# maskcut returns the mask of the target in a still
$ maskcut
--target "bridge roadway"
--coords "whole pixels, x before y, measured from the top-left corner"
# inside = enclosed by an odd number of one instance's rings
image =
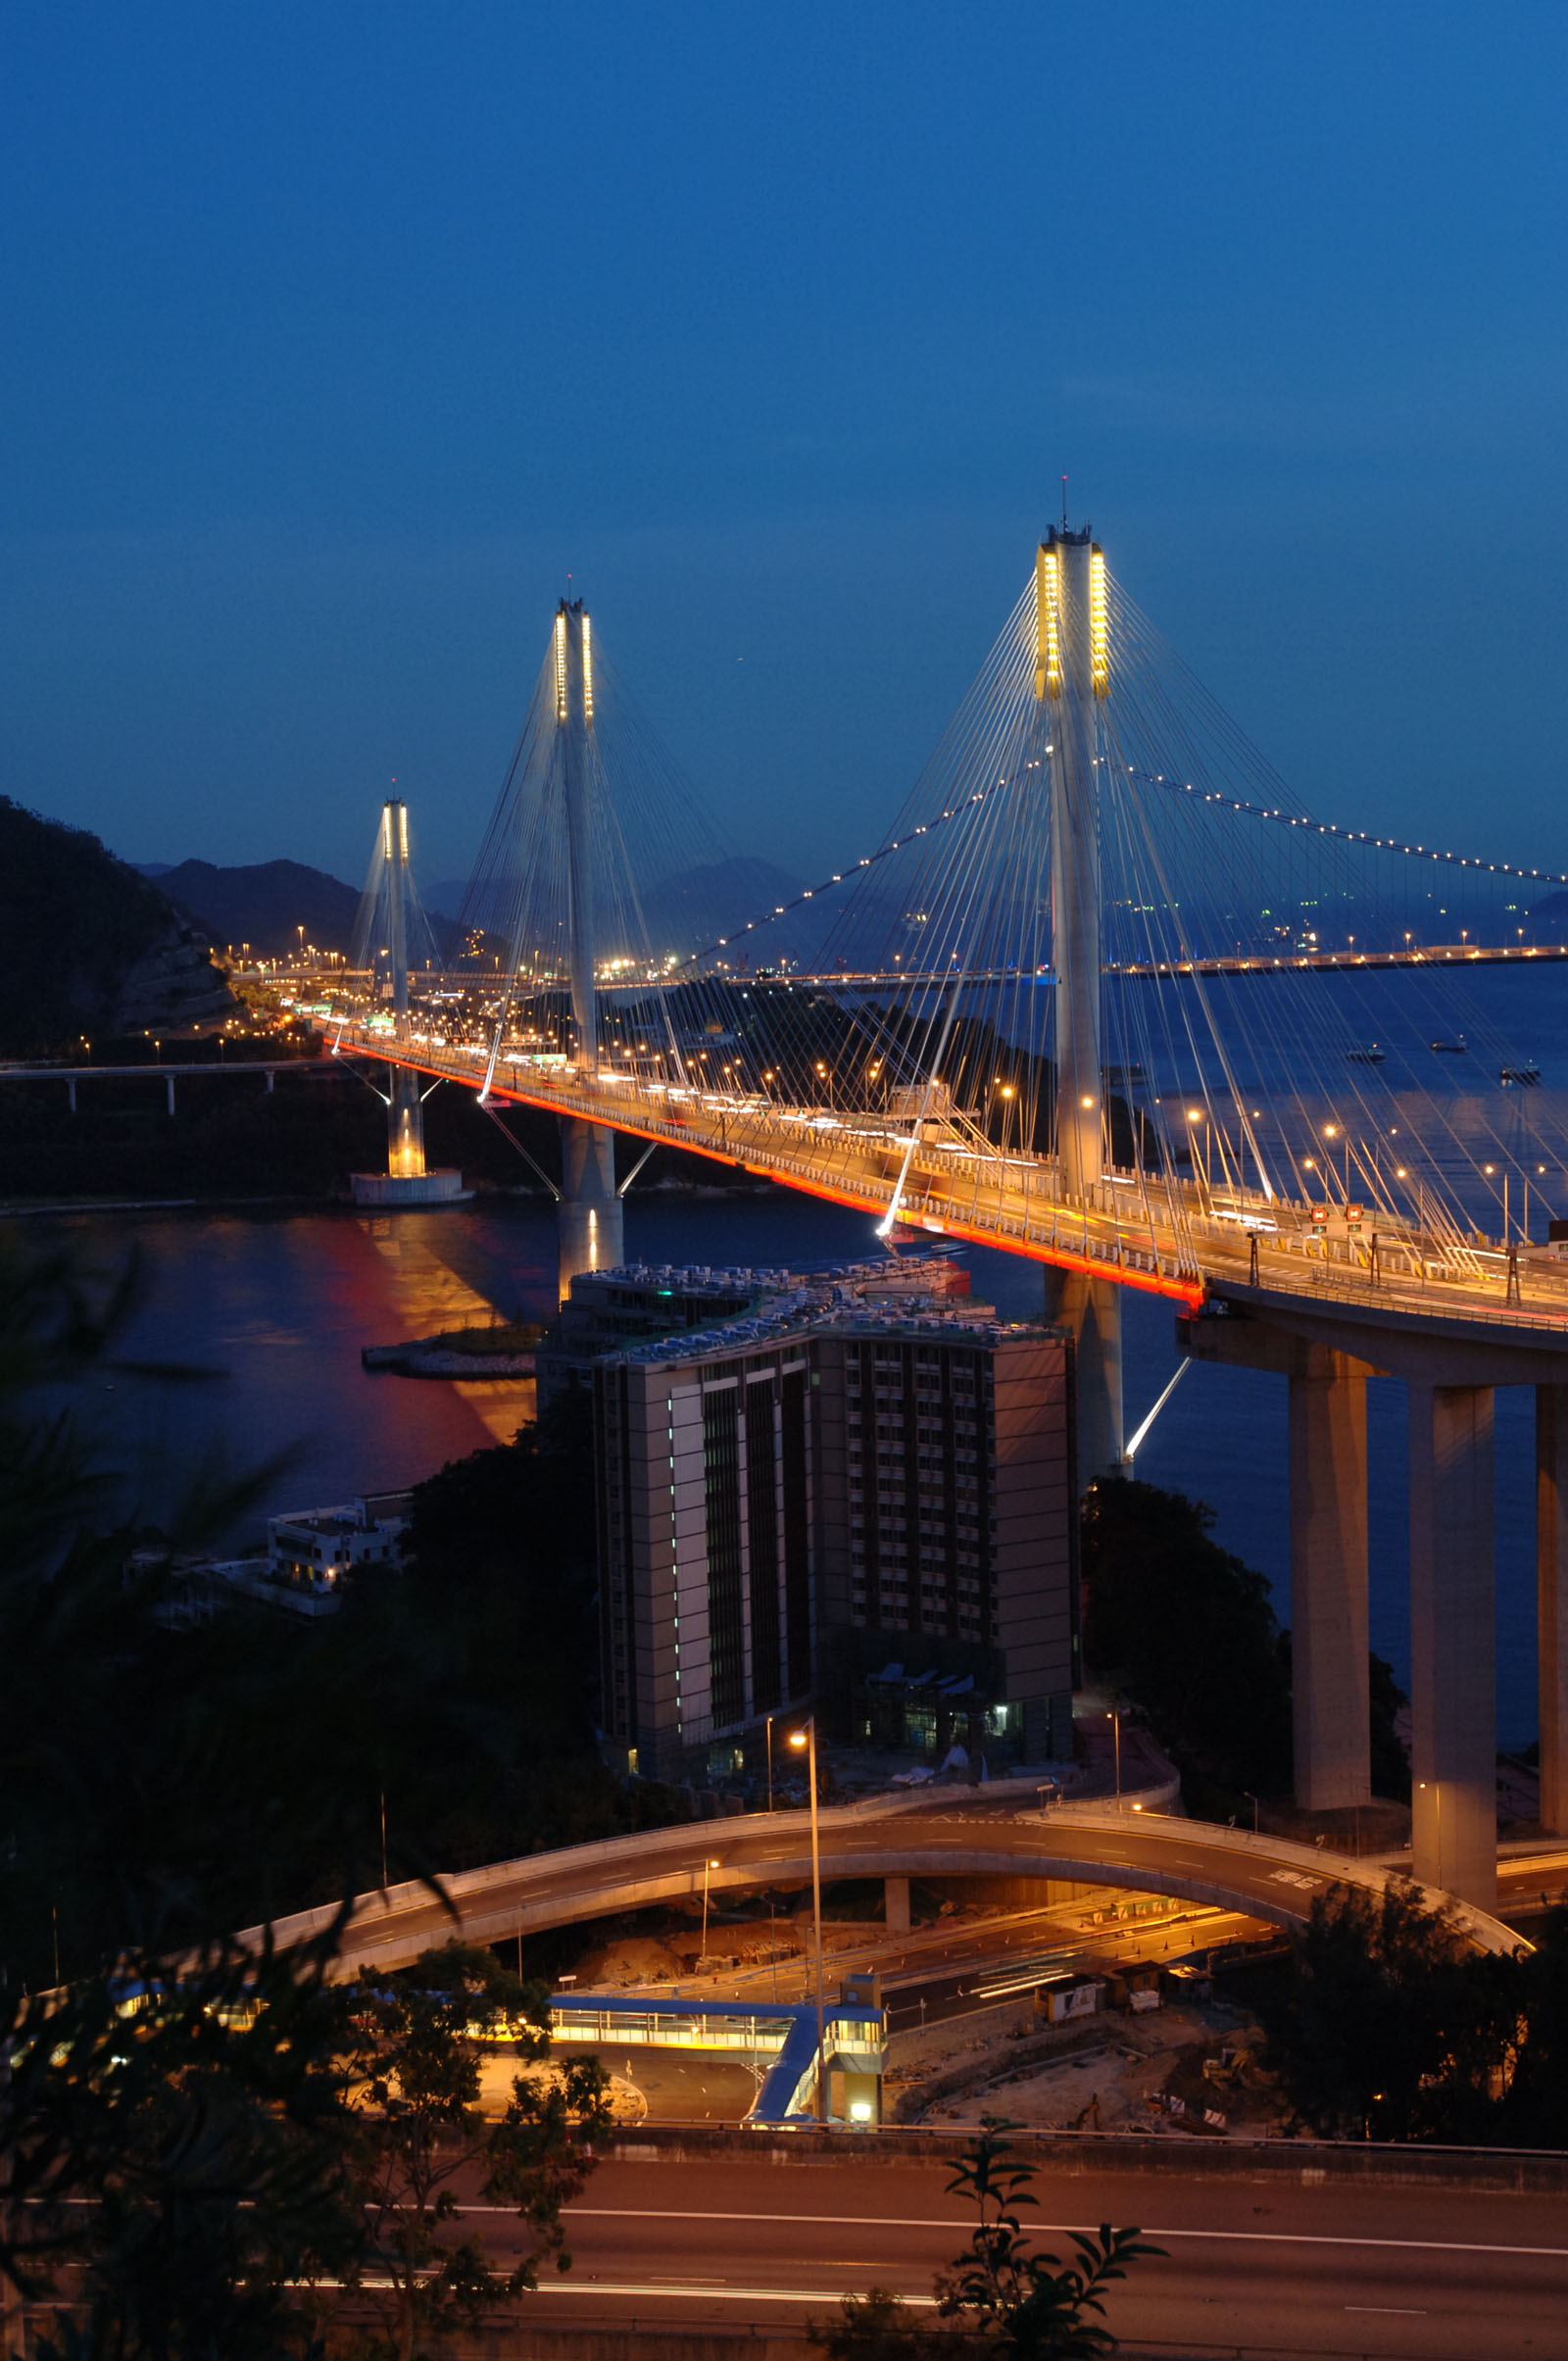
[[[1520,1254],[1513,1274],[1518,1301],[1510,1301],[1510,1259],[1379,1217],[1376,1249],[1336,1217],[1327,1235],[1313,1224],[1311,1208],[1245,1188],[1112,1171],[1082,1201],[1060,1196],[1051,1160],[1018,1155],[980,1155],[969,1142],[920,1143],[899,1190],[908,1138],[866,1117],[682,1087],[641,1071],[588,1076],[519,1057],[498,1059],[487,1089],[493,1100],[528,1105],[722,1160],[805,1193],[884,1217],[898,1198],[898,1219],[919,1231],[983,1244],[1051,1265],[1167,1296],[1194,1307],[1217,1297],[1308,1316],[1329,1309],[1353,1321],[1459,1342],[1479,1338],[1540,1362],[1543,1383],[1568,1379],[1568,1265]],[[354,1027],[345,1025],[333,1047],[481,1088],[487,1052]]]
[[[1486,2187],[1423,2186],[1419,2166],[1382,2150],[1385,2179],[1350,2175],[1291,2142],[1281,2156],[1237,2154],[1230,2142],[1093,2140],[1050,2142],[1037,2188],[1039,2216],[1025,2216],[1033,2241],[1060,2255],[1071,2227],[1140,2225],[1165,2256],[1143,2264],[1108,2298],[1108,2323],[1127,2355],[1377,2356],[1383,2361],[1543,2361],[1567,2350],[1568,2246],[1560,2189],[1508,2189],[1505,2158],[1491,2164]],[[829,2318],[840,2296],[881,2285],[927,2308],[933,2275],[965,2245],[973,2220],[947,2191],[952,2142],[928,2158],[857,2152],[854,2137],[837,2139],[833,2157],[690,2137],[658,2148],[631,2138],[605,2158],[567,2218],[572,2270],[545,2276],[519,2318],[557,2331],[669,2330],[776,2339],[802,2337],[807,2320]],[[472,2199],[464,2208],[501,2260],[515,2251],[516,2221]]]
[[[874,1801],[819,1812],[820,1870],[826,1882],[992,1875],[1103,1884],[1235,1909],[1289,1929],[1305,1925],[1313,1899],[1338,1879],[1380,1894],[1392,1870],[1265,1836],[1127,1808],[1071,1804],[1019,1812],[1016,1796],[968,1805],[950,1791],[934,1803]],[[689,1899],[708,1887],[710,1896],[764,1887],[801,1888],[810,1879],[809,1814],[805,1809],[688,1824],[534,1855],[460,1873],[442,1881],[445,1901],[420,1881],[359,1896],[339,1954],[338,1973],[397,1967],[453,1937],[493,1944],[537,1931]],[[1468,1937],[1479,1950],[1507,1953],[1520,1939],[1498,1920],[1463,1903],[1454,1905]],[[307,1940],[331,1920],[324,1907],[275,1923],[271,1935],[281,1946]],[[259,1945],[262,1929],[243,1939]]]

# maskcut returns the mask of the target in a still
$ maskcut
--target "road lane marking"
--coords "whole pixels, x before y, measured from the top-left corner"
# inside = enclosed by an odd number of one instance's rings
[[[1165,2228],[1143,2225],[1139,2234],[1145,2238],[1358,2247],[1377,2249],[1568,2259],[1568,2247],[1339,2235]],[[730,2222],[780,2225],[891,2228],[971,2232],[973,2220],[902,2217],[814,2216],[810,2214],[570,2206],[564,2209],[565,2218]],[[1070,2236],[1081,2230],[1092,2235],[1092,2225],[1031,2223],[1029,2230],[1047,2236]],[[459,2212],[507,2214],[516,2211],[512,2207],[461,2206]]]
[[[1395,2316],[1429,2317],[1427,2310],[1418,2308],[1367,2305],[1348,2305],[1343,2308],[1348,2313],[1364,2313]]]
[[[631,2295],[658,2299],[683,2295],[710,2301],[755,2301],[781,2303],[839,2302],[846,2292],[857,2291],[846,2287],[790,2289],[770,2287],[717,2287],[700,2282],[688,2283],[625,2283],[564,2279],[541,2283],[533,2292],[542,2295]],[[902,2299],[910,2308],[937,2308],[937,2297],[910,2292]]]

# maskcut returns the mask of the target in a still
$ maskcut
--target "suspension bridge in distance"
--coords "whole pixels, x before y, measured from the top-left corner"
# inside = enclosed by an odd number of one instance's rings
[[[1568,1243],[1532,1234],[1568,1162],[1537,1066],[1482,1010],[1421,998],[1410,1030],[1382,982],[1565,956],[1561,946],[1412,940],[1451,913],[1423,879],[1432,855],[1307,821],[1116,587],[1090,533],[1058,529],[1040,545],[1031,581],[905,812],[874,857],[697,951],[662,952],[643,909],[652,873],[637,822],[669,860],[670,775],[623,707],[582,606],[563,603],[459,930],[467,952],[412,983],[406,814],[388,806],[355,959],[364,997],[338,1006],[333,1050],[388,1065],[392,1198],[424,1199],[420,1093],[439,1080],[556,1114],[562,1129],[561,1279],[622,1262],[622,1194],[613,1137],[675,1146],[869,1215],[883,1237],[973,1241],[1040,1263],[1047,1314],[1074,1333],[1084,1479],[1124,1469],[1119,1291],[1135,1287],[1172,1300],[1188,1357],[1284,1375],[1289,1388],[1296,1794],[1312,1810],[1369,1800],[1366,1377],[1396,1375],[1410,1399],[1414,1874],[1485,1909],[1495,1901],[1493,1390],[1537,1389],[1543,1827],[1568,1831]],[[762,953],[767,926],[832,897],[841,905],[799,959]],[[1300,940],[1302,908],[1353,914],[1361,945],[1343,954]],[[1506,864],[1462,861],[1457,869],[1521,891]],[[1396,857],[1422,872],[1386,890]],[[1457,1098],[1439,1064],[1466,1060]]]

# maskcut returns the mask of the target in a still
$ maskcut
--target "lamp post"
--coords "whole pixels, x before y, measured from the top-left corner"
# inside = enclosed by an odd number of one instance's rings
[[[770,1713],[765,1720],[766,1772],[767,1812],[771,1814],[773,1807],[771,1734],[773,1717]]]
[[[1253,1832],[1255,1836],[1259,1833],[1259,1807],[1257,1797],[1250,1791],[1243,1791],[1245,1798],[1253,1802]]]
[[[710,1871],[720,1865],[716,1859],[705,1859],[704,1874],[702,1935],[700,1961],[700,1969],[706,1968],[707,1951],[706,1947],[709,1904],[709,1888]]]
[[[1434,1848],[1437,1866],[1437,1882],[1441,1890],[1445,1888],[1442,1846],[1441,1816],[1441,1782],[1431,1782],[1430,1786],[1434,1800]],[[1423,1781],[1418,1783],[1419,1790],[1426,1792],[1430,1783]]]
[[[814,1714],[799,1729],[790,1733],[789,1743],[792,1749],[808,1749],[808,1761],[811,1841],[816,2030],[816,2114],[824,2130],[829,2119],[825,2076],[825,2046],[820,1876]]]
[[[1121,1783],[1119,1734],[1119,1709],[1107,1712],[1106,1718],[1112,1719],[1113,1731],[1115,1773],[1115,1795],[1119,1808],[1121,1796]]]

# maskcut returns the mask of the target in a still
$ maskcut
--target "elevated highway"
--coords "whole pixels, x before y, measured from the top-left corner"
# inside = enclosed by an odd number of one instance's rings
[[[1102,1884],[1235,1909],[1288,1929],[1305,1926],[1314,1900],[1338,1880],[1380,1895],[1395,1870],[1284,1841],[1141,1810],[1063,1805],[1047,1812],[966,1808],[956,1795],[941,1807],[875,1802],[819,1813],[823,1881],[998,1876]],[[711,1896],[774,1887],[801,1888],[810,1879],[809,1815],[802,1810],[690,1824],[494,1864],[442,1880],[444,1899],[416,1881],[359,1896],[339,1956],[339,1973],[396,1967],[452,1938],[492,1944],[552,1928],[691,1899],[707,1888]],[[1479,1951],[1511,1952],[1520,1938],[1495,1918],[1459,1901],[1459,1923]],[[280,1945],[307,1941],[331,1921],[323,1908],[278,1922],[271,1933]]]

